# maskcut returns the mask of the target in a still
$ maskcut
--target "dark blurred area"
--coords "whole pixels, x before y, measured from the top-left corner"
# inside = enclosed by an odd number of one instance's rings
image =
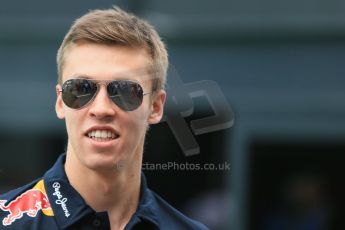
[[[342,229],[345,223],[343,218],[344,208],[344,198],[345,186],[341,183],[343,175],[343,168],[345,145],[342,143],[320,140],[312,142],[296,140],[288,142],[284,141],[278,141],[273,144],[269,141],[264,141],[260,142],[255,142],[251,145],[250,170],[250,190],[249,203],[251,204],[250,211],[250,229],[280,230],[289,229]]]
[[[150,128],[145,147],[144,162],[155,163],[169,162],[203,164],[217,164],[230,163],[231,170],[144,170],[151,188],[186,214],[208,225],[211,229],[258,230],[292,229],[297,230],[345,229],[344,217],[345,193],[342,180],[345,144],[345,67],[345,3],[340,0],[257,1],[251,0],[221,1],[160,1],[156,0],[124,1],[98,0],[52,1],[34,0],[30,1],[7,0],[1,1],[0,14],[0,126],[2,130],[0,137],[1,154],[0,167],[0,193],[27,183],[43,174],[64,150],[67,138],[63,121],[57,119],[54,111],[56,75],[56,53],[64,35],[73,21],[90,9],[107,8],[116,4],[145,18],[155,26],[167,44],[171,63],[184,83],[212,80],[216,82],[235,113],[235,123],[232,128],[222,129],[193,136],[199,148],[199,154],[186,157],[167,122],[163,122]],[[193,114],[184,118],[189,130],[191,122],[196,119],[212,116],[214,112],[203,96],[193,98]]]

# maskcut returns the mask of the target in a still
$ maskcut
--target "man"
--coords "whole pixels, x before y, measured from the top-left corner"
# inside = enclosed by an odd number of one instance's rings
[[[188,218],[172,207],[161,198],[147,188],[144,176],[141,172],[141,166],[145,134],[150,124],[158,123],[162,117],[166,94],[164,90],[168,60],[165,47],[155,30],[146,22],[117,8],[92,11],[80,18],[74,23],[65,37],[58,52],[57,59],[59,80],[56,88],[57,96],[55,108],[58,118],[65,120],[68,137],[68,141],[66,154],[61,155],[53,167],[41,178],[25,186],[0,196],[0,229],[172,229],[206,229],[205,226]]]

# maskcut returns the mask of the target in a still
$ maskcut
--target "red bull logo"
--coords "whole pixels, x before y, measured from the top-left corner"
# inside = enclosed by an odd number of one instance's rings
[[[0,210],[10,213],[2,220],[2,225],[6,226],[10,225],[17,220],[22,218],[24,214],[28,215],[30,217],[36,217],[39,210],[42,210],[45,214],[49,211],[51,211],[51,206],[47,197],[47,195],[40,189],[34,188],[25,192],[12,201],[6,205],[4,204],[8,201],[4,200],[0,200]]]

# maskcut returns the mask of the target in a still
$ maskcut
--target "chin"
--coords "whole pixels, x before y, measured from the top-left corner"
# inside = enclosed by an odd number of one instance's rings
[[[94,156],[88,158],[87,160],[86,158],[84,164],[85,162],[86,167],[92,170],[99,171],[112,171],[117,170],[122,168],[124,160],[123,160],[118,156],[108,156],[100,155],[96,156],[92,155]]]

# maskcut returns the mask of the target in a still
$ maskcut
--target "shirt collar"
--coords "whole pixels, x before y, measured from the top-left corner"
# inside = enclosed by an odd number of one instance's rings
[[[136,216],[149,222],[159,227],[160,225],[159,219],[157,215],[158,211],[158,206],[156,202],[156,200],[153,194],[149,188],[148,188],[145,175],[141,172],[141,177],[140,196],[139,205],[136,212],[135,213],[132,218],[132,219]]]
[[[75,189],[70,184],[64,169],[64,165],[66,157],[66,154],[62,154],[51,169],[47,171],[44,177],[45,188],[54,213],[55,218],[60,228],[65,229],[71,226],[83,218],[95,212],[91,207],[87,205],[85,201]],[[140,198],[138,207],[127,226],[134,225],[138,220],[143,220],[159,228],[159,220],[157,214],[158,207],[153,194],[147,186],[146,179],[143,172],[141,176]]]

